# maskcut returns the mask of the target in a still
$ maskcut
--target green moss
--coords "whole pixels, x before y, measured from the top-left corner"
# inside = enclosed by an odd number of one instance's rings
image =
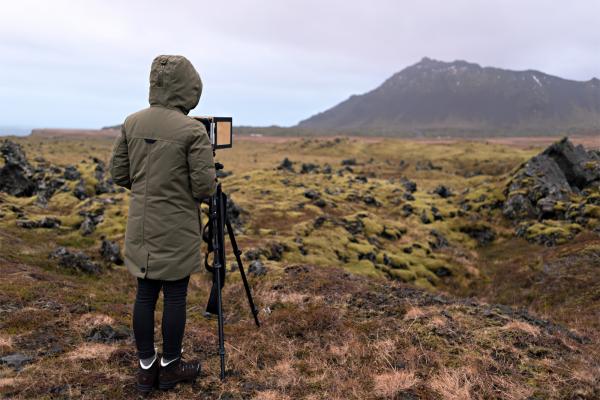
[[[374,246],[368,243],[363,242],[361,243],[357,243],[349,242],[345,245],[349,251],[357,253],[359,255],[365,255],[371,253],[375,253],[376,249]]]
[[[583,211],[583,215],[587,217],[598,219],[600,219],[600,206],[590,204],[586,204],[584,207]]]
[[[408,269],[411,264],[411,257],[402,253],[403,254],[397,254],[387,255],[389,262],[390,267],[396,269]]]
[[[424,278],[433,283],[439,282],[439,278],[422,264],[418,264],[410,267],[410,270],[414,272],[418,278]]]
[[[426,290],[433,291],[435,290],[435,288],[427,279],[423,278],[419,278],[414,281],[415,286],[419,287]]]
[[[411,270],[399,269],[387,269],[386,272],[390,277],[406,282],[410,282],[416,280],[417,276],[415,272]]]

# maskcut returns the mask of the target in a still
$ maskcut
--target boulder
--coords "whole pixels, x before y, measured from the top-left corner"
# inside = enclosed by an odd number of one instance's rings
[[[33,358],[24,354],[20,353],[11,354],[1,357],[0,358],[0,364],[4,364],[12,368],[17,371],[21,370],[24,365],[32,361]]]
[[[264,265],[260,260],[252,260],[249,266],[248,273],[253,275],[260,276],[264,275],[267,273],[267,269]]]
[[[102,324],[91,328],[86,337],[87,340],[96,342],[111,343],[126,339],[127,339],[131,336],[131,332],[128,328],[124,326],[120,326],[114,327],[110,325],[106,324]]]
[[[82,252],[73,252],[63,247],[57,247],[49,256],[49,258],[58,260],[58,264],[59,266],[75,270],[91,274],[96,274],[100,272],[100,266],[91,260],[89,256]]]
[[[452,191],[447,187],[443,185],[438,185],[433,191],[433,193],[438,195],[443,198],[447,198],[454,195],[453,194]]]
[[[443,248],[448,246],[449,244],[448,240],[438,231],[434,229],[430,230],[430,234],[434,237],[434,241],[429,241],[429,244],[432,250],[435,250]]]
[[[103,260],[110,264],[123,265],[124,261],[121,255],[120,248],[119,244],[114,241],[110,241],[102,237],[102,241],[100,249],[100,254]]]
[[[281,163],[277,168],[279,170],[283,170],[291,172],[295,172],[294,170],[292,161],[285,157],[283,161]]]
[[[65,180],[61,178],[44,177],[44,178],[37,181],[37,195],[36,204],[40,206],[45,207],[52,196],[55,192],[63,187],[65,183]]]
[[[401,184],[407,192],[412,193],[414,193],[417,189],[417,184],[413,181],[412,181],[405,177],[402,177],[400,181]]]
[[[9,140],[5,140],[0,147],[0,151],[5,161],[5,165],[0,170],[0,191],[5,192],[13,196],[22,197],[32,196],[37,191],[37,185],[34,176],[34,170],[28,162],[24,153],[20,145]]]
[[[86,191],[85,183],[83,179],[80,179],[80,180],[73,190],[73,195],[80,200],[83,200],[89,197]]]
[[[66,165],[63,175],[64,179],[72,181],[80,179],[81,175],[81,174],[76,167],[72,165],[68,165],[67,167]]]
[[[303,174],[309,174],[307,173],[317,172],[319,167],[317,164],[309,163],[303,163],[301,167],[301,169],[300,173]]]
[[[104,208],[100,208],[95,210],[89,211],[80,211],[79,215],[83,216],[83,220],[80,225],[79,228],[83,236],[87,236],[94,232],[97,225],[101,223],[104,219]]]
[[[244,225],[246,215],[248,214],[246,210],[233,201],[232,197],[228,195],[226,210],[227,218],[231,224],[235,231],[241,231]]]
[[[42,219],[37,221],[31,220],[21,219],[16,221],[16,225],[22,228],[28,229],[37,228],[44,228],[51,229],[60,227],[61,222],[58,218],[50,217],[43,217]]]
[[[557,207],[557,205],[569,201],[572,194],[579,194],[588,187],[600,185],[600,156],[595,151],[587,151],[580,145],[574,146],[567,138],[563,138],[523,164],[513,176],[504,191],[506,198],[502,211],[507,218],[518,220],[533,218],[565,218],[561,213],[563,207]]]
[[[313,189],[309,189],[304,192],[304,196],[308,199],[313,200],[320,198],[320,193]]]
[[[479,245],[482,246],[490,243],[496,239],[496,235],[492,228],[484,224],[473,224],[469,225],[465,225],[460,227],[459,231],[466,234],[470,237],[476,240]]]

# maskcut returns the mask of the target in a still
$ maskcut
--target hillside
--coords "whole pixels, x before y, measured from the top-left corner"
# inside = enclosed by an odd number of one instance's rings
[[[564,79],[533,70],[515,71],[482,66],[464,61],[445,62],[424,58],[419,62],[393,75],[377,88],[365,94],[352,96],[338,105],[300,122],[298,128],[344,132],[360,132],[377,134],[422,135],[440,134],[447,135],[499,135],[554,134],[565,132],[595,133],[600,132],[600,80],[595,78],[585,82]]]
[[[434,142],[387,139],[322,139],[251,138],[238,140],[235,147],[216,154],[226,169],[222,182],[233,203],[228,212],[235,228],[263,324],[259,330],[253,324],[238,276],[233,270],[225,287],[226,339],[228,380],[219,382],[216,323],[202,316],[211,281],[205,272],[192,276],[184,356],[202,359],[204,374],[196,386],[183,385],[176,391],[151,395],[158,399],[186,398],[279,400],[310,399],[597,399],[600,395],[600,152],[564,140],[538,146],[462,141]],[[129,193],[114,186],[105,170],[113,141],[107,138],[58,138],[30,137],[1,142],[0,179],[0,352],[0,395],[12,399],[37,398],[125,399],[134,397],[133,374],[136,361],[130,324],[135,282],[122,265],[122,248]]]

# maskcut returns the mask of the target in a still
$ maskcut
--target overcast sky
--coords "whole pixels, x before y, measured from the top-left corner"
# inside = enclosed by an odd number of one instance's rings
[[[119,123],[130,113],[147,106],[148,77],[150,62],[157,54],[182,54],[189,58],[201,74],[206,88],[195,114],[231,115],[236,124],[267,125],[292,125],[355,94],[371,90],[392,74],[418,61],[424,56],[447,61],[462,59],[488,66],[516,69],[536,69],[570,79],[585,80],[600,76],[600,1],[497,0],[331,1],[324,0],[150,1],[36,1],[15,0],[3,2],[0,17],[0,126],[96,128]]]

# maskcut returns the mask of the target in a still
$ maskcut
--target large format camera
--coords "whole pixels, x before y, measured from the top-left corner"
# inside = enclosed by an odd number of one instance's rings
[[[232,117],[227,117],[199,116],[193,118],[203,123],[209,135],[213,150],[219,149],[230,148],[233,146],[233,138]]]

